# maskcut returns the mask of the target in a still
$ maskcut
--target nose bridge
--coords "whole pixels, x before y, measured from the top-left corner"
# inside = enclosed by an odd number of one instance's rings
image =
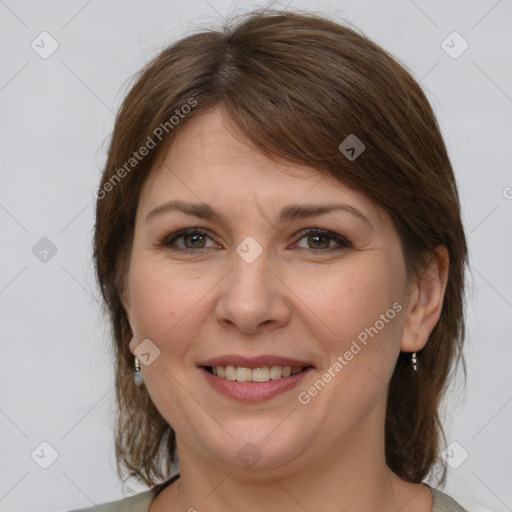
[[[268,279],[268,275],[269,271],[267,267],[268,264],[269,250],[263,248],[263,246],[252,237],[246,237],[236,248],[236,253],[233,260],[233,270],[231,273],[229,286],[231,290],[241,297],[245,296],[250,297],[255,301],[259,299],[261,295],[265,295],[270,293]]]
[[[236,251],[233,255],[233,267],[226,277],[222,290],[222,294],[216,306],[216,318],[218,322],[236,324],[240,330],[253,331],[259,326],[272,320],[282,322],[287,318],[288,310],[286,305],[280,298],[279,282],[268,268],[270,252],[261,245],[252,237],[247,237],[236,247]]]

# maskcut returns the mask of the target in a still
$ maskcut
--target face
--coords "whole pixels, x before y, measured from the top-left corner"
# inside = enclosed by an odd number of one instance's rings
[[[181,444],[212,463],[244,468],[247,454],[259,457],[258,468],[297,467],[361,442],[373,432],[378,438],[383,427],[387,387],[403,340],[409,290],[399,238],[389,215],[364,195],[311,168],[272,161],[231,134],[219,109],[191,120],[177,136],[169,152],[147,180],[140,194],[130,266],[124,300],[135,339],[130,346],[134,354],[138,343],[146,339],[147,365],[142,357],[144,382],[156,407],[174,429]],[[170,203],[207,204],[211,210],[190,208],[188,214]],[[237,365],[261,370],[230,369],[226,378],[216,366],[237,366],[236,357],[247,359]],[[338,209],[315,215],[314,206],[343,205]],[[287,377],[287,365],[300,373]],[[248,378],[264,381],[268,382],[238,382]],[[213,366],[214,375],[202,366]]]

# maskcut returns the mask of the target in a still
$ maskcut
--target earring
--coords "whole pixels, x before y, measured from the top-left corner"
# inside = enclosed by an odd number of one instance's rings
[[[416,351],[414,352],[411,357],[412,368],[414,372],[418,372],[419,366],[419,362]]]
[[[141,371],[140,362],[137,356],[135,356],[134,363],[134,371],[135,369],[134,377],[134,381],[136,385],[140,387],[142,384],[144,380],[143,379],[143,375]]]

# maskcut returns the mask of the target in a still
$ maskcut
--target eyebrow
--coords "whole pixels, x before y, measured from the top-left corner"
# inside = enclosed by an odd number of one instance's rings
[[[372,225],[365,215],[353,206],[346,204],[329,203],[325,204],[295,205],[289,205],[283,208],[280,213],[279,218],[279,223],[295,219],[313,217],[329,213],[335,211],[345,211],[352,214],[372,227]],[[153,209],[146,217],[146,222],[155,217],[173,211],[179,211],[188,215],[209,220],[217,220],[228,225],[228,220],[226,216],[207,203],[189,203],[177,200],[171,200]]]

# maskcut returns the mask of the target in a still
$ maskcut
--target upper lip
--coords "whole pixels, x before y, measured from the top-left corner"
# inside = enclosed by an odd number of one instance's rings
[[[255,357],[248,357],[237,355],[221,355],[198,363],[198,366],[206,367],[207,366],[231,366],[250,368],[258,368],[276,365],[280,366],[303,367],[312,366],[310,362],[273,355],[262,355]]]

